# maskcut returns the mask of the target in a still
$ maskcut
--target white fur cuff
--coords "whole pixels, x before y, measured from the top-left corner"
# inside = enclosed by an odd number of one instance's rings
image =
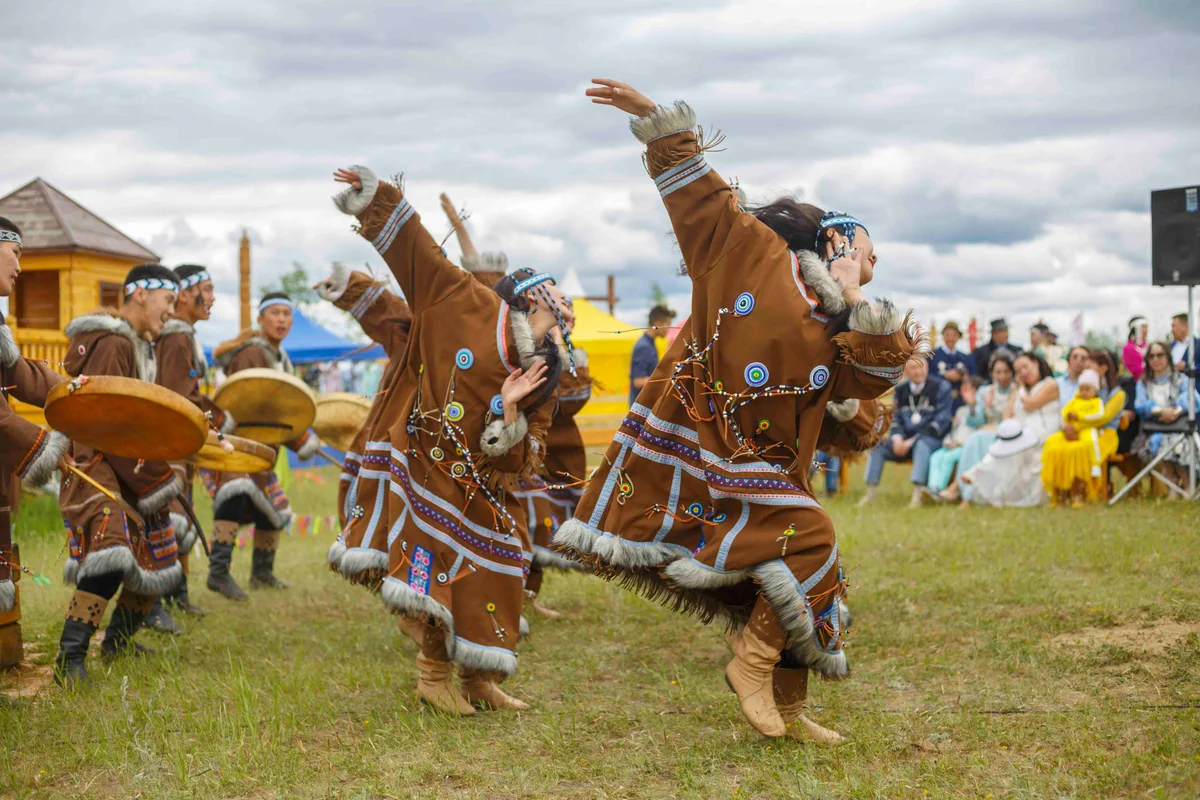
[[[23,485],[29,489],[37,489],[44,486],[52,477],[57,465],[71,443],[64,434],[53,430],[46,438],[40,453],[32,460],[21,477]]]
[[[826,405],[826,413],[834,419],[840,422],[845,422],[854,418],[858,413],[860,406],[860,401],[857,399],[849,399],[839,403],[831,402]]]
[[[374,172],[365,166],[355,165],[350,169],[358,174],[362,186],[362,190],[357,190],[350,186],[333,197],[333,203],[345,214],[357,216],[367,209],[373,200],[378,188],[378,179]]]
[[[322,443],[317,435],[310,432],[308,439],[296,450],[297,456],[301,461],[306,461],[312,458]]]
[[[348,283],[349,272],[345,265],[340,263],[334,263],[329,279],[318,285],[317,291],[319,296],[326,301],[335,302],[340,299],[346,288]]]
[[[868,335],[889,335],[899,330],[904,321],[904,317],[888,299],[877,299],[872,303],[864,300],[853,307],[850,314],[848,322],[850,329]]]
[[[696,125],[696,117],[694,112],[684,101],[677,101],[671,106],[658,106],[649,116],[630,119],[630,129],[638,140],[646,144],[656,139],[677,133],[694,129]]]
[[[508,260],[506,254],[500,252],[494,253],[489,252],[463,256],[462,263],[463,268],[470,272],[494,272],[507,273],[509,269]]]
[[[511,425],[505,425],[503,419],[496,419],[486,427],[481,437],[481,448],[489,457],[502,457],[528,434],[528,424],[524,414],[518,414],[517,418]]]
[[[169,482],[138,499],[137,504],[138,511],[144,515],[152,514],[162,509],[172,500],[181,495],[184,489],[183,484],[178,477],[173,476]]]

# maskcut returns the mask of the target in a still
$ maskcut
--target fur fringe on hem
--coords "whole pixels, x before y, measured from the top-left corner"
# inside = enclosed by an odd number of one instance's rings
[[[822,649],[819,644],[808,599],[801,594],[795,578],[783,562],[777,559],[757,565],[749,570],[776,612],[782,626],[788,635],[788,649],[807,667],[820,673],[827,679],[837,679],[847,677],[850,671],[844,651],[829,652]]]
[[[123,581],[128,588],[136,593],[154,597],[161,596],[178,587],[183,580],[182,567],[177,563],[163,570],[151,571],[139,566],[132,551],[123,546],[113,546],[87,554],[81,563],[70,559],[64,567],[64,581],[75,584],[89,577],[115,573],[123,574]]]
[[[521,614],[519,624],[519,641],[528,637],[531,633],[531,628],[530,624],[523,614],[522,616]]]
[[[331,570],[340,572],[340,563],[347,550],[346,546],[339,538],[332,543],[327,552],[327,563]]]
[[[173,476],[171,480],[137,500],[137,510],[144,515],[149,515],[159,511],[166,506],[169,502],[182,494],[184,489],[183,483],[177,476]]]
[[[15,584],[10,579],[0,580],[0,613],[6,613],[12,611],[15,604],[16,594]]]
[[[379,181],[375,173],[367,167],[359,165],[354,165],[350,169],[358,174],[362,186],[362,190],[355,190],[351,185],[333,197],[333,201],[336,207],[345,214],[357,216],[364,212],[370,205],[378,189]]]
[[[631,131],[640,142],[647,144],[653,140],[684,131],[696,129],[696,114],[684,101],[677,101],[671,106],[658,106],[649,116],[633,118],[629,123]]]
[[[508,653],[499,648],[487,648],[460,640],[455,636],[453,618],[449,610],[428,596],[413,590],[405,583],[392,577],[383,581],[380,594],[385,606],[395,613],[415,618],[422,622],[435,624],[446,632],[446,649],[450,660],[466,668],[490,672],[505,676],[511,675],[516,671],[517,659],[515,654]]]
[[[234,479],[221,486],[213,499],[213,506],[215,510],[234,497],[244,495],[249,496],[254,505],[272,524],[274,530],[285,530],[291,522],[292,514],[290,507],[281,512],[275,508],[263,491],[248,477]]]
[[[572,570],[582,570],[586,568],[584,564],[570,559],[545,547],[538,545],[533,545],[533,566],[545,569],[550,568],[567,571]]]
[[[63,434],[57,431],[50,431],[40,452],[27,467],[22,478],[23,487],[33,489],[41,488],[51,479],[59,461],[70,445],[69,439]]]
[[[388,569],[388,554],[371,548],[346,548],[343,544],[344,551],[338,563],[338,570],[341,575],[353,581],[357,577],[366,573],[378,575],[381,570],[385,575]]]

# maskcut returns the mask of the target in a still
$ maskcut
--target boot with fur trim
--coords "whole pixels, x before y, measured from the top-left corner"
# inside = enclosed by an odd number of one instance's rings
[[[775,702],[780,715],[787,727],[787,736],[800,741],[811,741],[822,746],[835,747],[846,743],[848,739],[835,731],[825,728],[810,719],[803,713],[807,696],[808,668],[791,669],[775,668],[773,676],[773,689]]]
[[[487,673],[465,668],[460,668],[459,673],[462,689],[462,695],[469,704],[475,707],[486,709],[520,711],[529,709],[530,705],[503,692],[494,680],[489,677]]]
[[[752,726],[765,736],[776,738],[785,735],[786,727],[776,706],[772,687],[774,670],[786,641],[786,636],[774,611],[765,597],[760,595],[742,635],[733,644],[734,657],[726,667],[726,682],[737,695],[743,713]]]

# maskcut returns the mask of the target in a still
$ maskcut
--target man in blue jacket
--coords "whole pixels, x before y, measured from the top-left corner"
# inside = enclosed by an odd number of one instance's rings
[[[929,363],[923,358],[909,359],[905,366],[905,381],[897,386],[894,393],[895,404],[890,436],[870,451],[866,472],[867,492],[859,505],[874,502],[885,461],[902,462],[911,460],[913,492],[910,507],[920,506],[923,498],[932,496],[924,489],[927,481],[930,455],[941,447],[945,435],[950,431],[953,415],[953,400],[950,384],[938,377],[929,375]]]
[[[974,360],[970,354],[959,351],[956,346],[963,336],[957,322],[949,321],[942,328],[942,343],[934,352],[932,361],[934,374],[949,383],[954,400],[954,411],[961,405],[960,388],[963,380],[974,374],[976,370]]]

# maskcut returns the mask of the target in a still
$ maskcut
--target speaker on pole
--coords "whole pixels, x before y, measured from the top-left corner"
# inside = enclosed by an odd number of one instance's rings
[[[1152,283],[1157,286],[1200,285],[1200,187],[1192,186],[1151,192],[1152,238]]]

